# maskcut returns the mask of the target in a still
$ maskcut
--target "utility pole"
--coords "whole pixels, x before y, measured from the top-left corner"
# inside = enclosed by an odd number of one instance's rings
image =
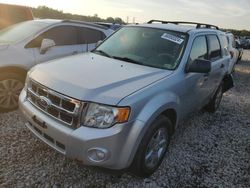
[[[129,16],[127,16],[127,25],[129,22]]]

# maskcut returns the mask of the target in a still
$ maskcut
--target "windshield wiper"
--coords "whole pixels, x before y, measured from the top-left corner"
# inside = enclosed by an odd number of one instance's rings
[[[93,50],[92,52],[94,53],[95,52],[99,53],[107,57],[114,58],[112,56],[105,52],[101,50]]]
[[[126,57],[123,57],[113,56],[114,59],[116,59],[128,62],[141,65],[144,64],[140,62]]]

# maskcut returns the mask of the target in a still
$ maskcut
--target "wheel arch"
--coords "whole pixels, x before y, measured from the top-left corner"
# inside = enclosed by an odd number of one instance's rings
[[[223,89],[223,93],[224,93],[230,89],[234,87],[234,83],[232,74],[226,74],[223,78],[222,83],[223,81],[223,86],[222,84]]]
[[[9,72],[20,73],[24,75],[26,75],[28,71],[28,70],[22,67],[12,66],[9,66],[5,67],[1,67],[0,70],[0,74],[4,73],[5,72]]]

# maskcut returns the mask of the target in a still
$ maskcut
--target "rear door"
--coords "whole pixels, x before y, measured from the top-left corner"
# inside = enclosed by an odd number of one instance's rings
[[[222,49],[218,36],[215,34],[209,34],[211,35],[207,35],[208,47],[208,58],[211,62],[211,72],[207,75],[209,75],[208,83],[209,95],[208,99],[203,103],[207,103],[211,98],[214,94],[222,80],[226,70],[225,70],[227,66],[226,65],[225,58],[224,58],[222,53]]]

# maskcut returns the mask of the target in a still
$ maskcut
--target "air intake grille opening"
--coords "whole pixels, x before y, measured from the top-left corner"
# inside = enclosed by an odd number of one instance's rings
[[[30,80],[29,85],[27,91],[27,97],[28,101],[34,105],[37,108],[56,119],[65,124],[69,127],[75,129],[79,127],[79,114],[81,110],[81,102],[63,95],[52,90],[32,80]]]

